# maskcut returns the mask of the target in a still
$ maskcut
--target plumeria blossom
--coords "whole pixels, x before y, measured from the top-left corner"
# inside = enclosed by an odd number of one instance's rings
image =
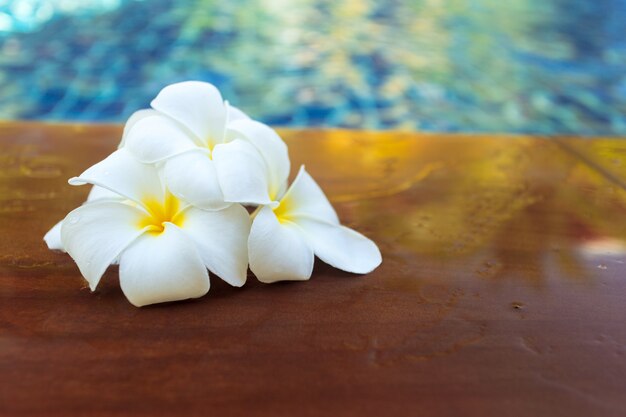
[[[127,148],[140,162],[161,165],[164,182],[172,194],[200,208],[212,210],[224,208],[231,203],[270,204],[285,191],[290,167],[286,145],[274,131],[266,125],[249,119],[244,113],[225,102],[217,89],[209,83],[190,81],[166,86],[151,103],[152,109],[142,110],[134,114],[127,123],[120,147]]]
[[[50,249],[66,251],[74,259],[93,292],[110,264],[119,264],[120,286],[131,303],[137,306],[200,297],[209,291],[209,270],[230,284],[239,287],[245,283],[248,264],[259,280],[268,283],[284,280],[305,280],[311,277],[315,256],[334,267],[353,273],[369,273],[383,261],[378,247],[368,238],[341,224],[335,211],[319,186],[302,166],[293,184],[287,188],[290,163],[286,145],[273,129],[250,118],[224,101],[215,86],[200,82],[184,82],[165,87],[151,103],[152,109],[138,110],[126,123],[119,148],[107,158],[69,181],[72,185],[92,184],[92,189],[86,202],[71,212],[45,235],[44,239]],[[251,216],[240,203],[258,206]]]
[[[375,243],[361,234],[340,224],[337,214],[319,186],[302,166],[294,182],[276,204],[261,206],[255,214],[248,242],[250,268],[260,281],[268,283],[285,280],[307,280],[311,277],[315,256],[331,266],[349,272],[362,274],[370,272],[382,262],[381,254]]]
[[[120,286],[129,301],[136,306],[200,297],[209,291],[209,279],[207,268],[233,286],[241,286],[245,283],[248,259],[246,243],[250,226],[249,214],[240,204],[232,204],[220,210],[212,211],[201,210],[171,193],[162,181],[156,166],[140,163],[125,149],[121,149],[68,182],[73,185],[93,184],[92,197],[88,202],[69,213],[60,226],[60,248],[66,250],[75,261],[92,290],[96,288],[107,266],[119,261]],[[48,236],[51,243],[55,243],[53,231]]]

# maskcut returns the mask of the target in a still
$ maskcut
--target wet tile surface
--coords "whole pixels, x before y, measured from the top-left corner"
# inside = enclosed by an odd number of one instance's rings
[[[66,180],[115,149],[121,130],[120,126],[0,124],[0,186],[3,203],[0,215],[0,390],[0,414],[119,415],[204,415],[207,410],[224,415],[282,415],[561,416],[623,416],[626,412],[626,329],[622,323],[626,313],[626,225],[622,220],[626,202],[626,190],[599,170],[555,141],[524,137],[371,133],[353,131],[283,130],[295,170],[302,162],[325,189],[344,223],[370,236],[380,245],[384,260],[381,267],[368,276],[352,276],[318,263],[310,282],[262,285],[252,275],[244,289],[231,288],[213,276],[211,292],[201,300],[137,309],[128,304],[119,289],[116,269],[109,270],[97,292],[91,295],[70,257],[47,250],[41,238],[48,228],[85,198],[87,189],[66,185]]]
[[[557,138],[557,142],[567,151],[579,158],[584,160],[590,165],[603,174],[610,180],[626,188],[626,144],[614,138],[596,138],[592,141],[588,141],[578,138],[565,138]]]

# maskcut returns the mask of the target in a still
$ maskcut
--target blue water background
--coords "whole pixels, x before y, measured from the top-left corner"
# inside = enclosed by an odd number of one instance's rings
[[[480,132],[520,132],[541,134],[626,135],[626,0],[343,0],[187,0],[126,1],[122,0],[0,0],[0,119],[123,121],[134,111],[148,106],[152,97],[166,84],[191,79],[214,82],[229,101],[264,122],[286,126],[334,126],[350,128]]]

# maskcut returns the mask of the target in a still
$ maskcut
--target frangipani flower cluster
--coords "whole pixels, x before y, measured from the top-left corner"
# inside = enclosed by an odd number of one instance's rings
[[[201,297],[209,291],[209,271],[233,286],[241,287],[246,281],[248,267],[260,281],[267,283],[285,280],[307,280],[311,276],[315,256],[334,267],[353,273],[369,273],[381,263],[381,255],[376,245],[363,235],[340,224],[338,217],[322,190],[302,166],[292,184],[288,186],[290,162],[286,145],[273,129],[252,119],[223,100],[218,90],[212,84],[191,81],[166,86],[151,103],[152,109],[138,111],[127,121],[119,148],[105,159],[69,181],[71,185],[92,184],[92,189],[86,202],[71,212],[43,237],[50,249],[66,251],[75,261],[91,289],[95,290],[108,265],[119,264],[120,285],[128,300],[136,306]],[[257,207],[250,215],[244,206]]]

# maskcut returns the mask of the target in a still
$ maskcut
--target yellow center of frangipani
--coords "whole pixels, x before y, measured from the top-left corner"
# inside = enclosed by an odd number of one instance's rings
[[[217,145],[217,142],[211,138],[210,137],[206,139],[204,145],[205,149],[209,151],[207,152],[206,152],[209,158],[212,159],[212,155],[214,147]]]
[[[287,223],[292,221],[290,213],[291,209],[291,205],[289,199],[285,196],[280,202],[279,206],[273,209],[274,213],[281,224]]]
[[[142,199],[143,207],[149,212],[139,223],[138,227],[141,229],[148,227],[148,233],[159,234],[163,232],[167,221],[181,227],[184,221],[184,212],[180,212],[181,204],[179,199],[167,191],[163,202],[153,198],[146,198]]]

